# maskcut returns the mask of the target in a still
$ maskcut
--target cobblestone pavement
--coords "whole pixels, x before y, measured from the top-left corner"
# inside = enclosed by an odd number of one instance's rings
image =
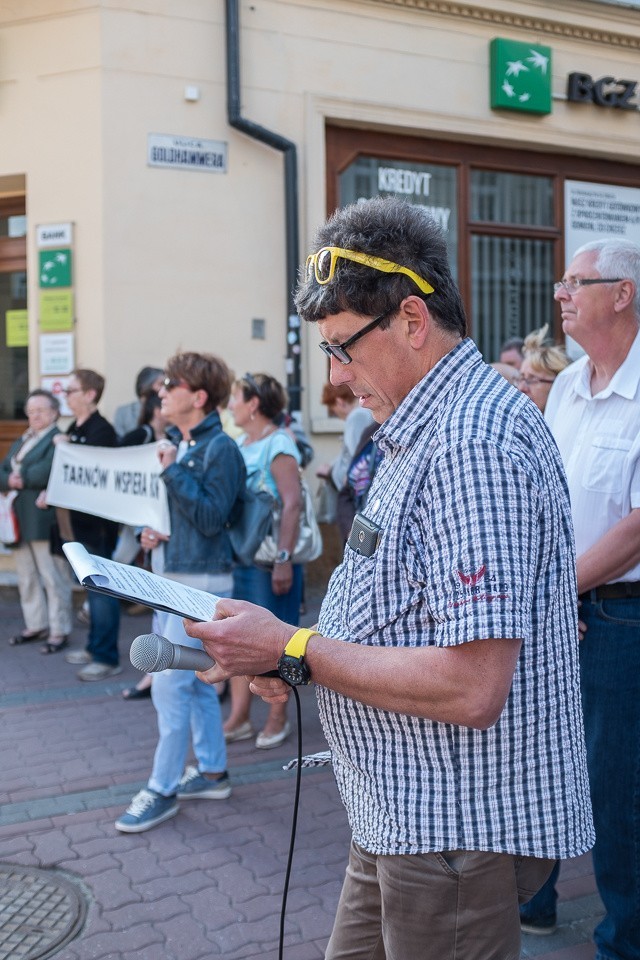
[[[150,630],[150,617],[123,615],[121,633],[122,675],[105,682],[81,683],[61,655],[40,656],[37,644],[8,647],[5,639],[22,628],[19,606],[10,590],[1,592],[0,764],[4,802],[0,810],[0,862],[30,867],[55,867],[79,882],[90,902],[82,934],[55,954],[59,960],[205,960],[224,955],[228,960],[273,959],[277,957],[280,905],[288,849],[295,775],[281,768],[296,752],[295,736],[273,751],[255,751],[252,740],[229,745],[229,765],[234,790],[230,800],[183,803],[179,815],[145,834],[121,835],[114,828],[114,821],[147,778],[156,741],[155,714],[150,700],[124,702],[120,692],[140,677],[127,660],[131,639]],[[285,926],[285,959],[312,960],[323,956],[344,872],[350,830],[330,771],[324,767],[303,775],[297,836]],[[601,910],[588,856],[562,866],[559,932],[550,937],[523,937],[523,956],[560,960],[592,960],[594,953],[589,937]],[[304,752],[325,749],[312,689],[301,690]],[[72,636],[72,646],[83,647],[87,629],[78,624]],[[255,702],[255,725],[258,730],[267,707]],[[303,623],[313,624],[318,609],[311,607]]]

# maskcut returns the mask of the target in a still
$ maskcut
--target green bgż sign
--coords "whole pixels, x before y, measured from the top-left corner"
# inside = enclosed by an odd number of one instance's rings
[[[71,273],[72,257],[70,249],[48,249],[39,251],[39,288],[58,288],[71,286]]]
[[[541,114],[551,113],[551,48],[543,45],[526,43],[498,38],[494,38],[490,45],[490,103],[492,109],[504,109]]]

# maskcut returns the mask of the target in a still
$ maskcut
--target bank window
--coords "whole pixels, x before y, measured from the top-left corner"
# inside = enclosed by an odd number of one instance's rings
[[[512,337],[523,337],[547,323],[553,331],[554,309],[552,286],[554,278],[554,240],[474,235],[471,239],[471,292],[474,323],[473,334],[480,351],[488,362],[498,360],[501,344]]]
[[[339,175],[339,205],[343,206],[363,199],[393,196],[424,207],[446,232],[448,250],[452,272],[457,278],[458,270],[458,255],[457,172],[454,166],[382,159],[370,156],[360,156]]]
[[[554,183],[551,177],[536,176],[496,171],[471,169],[471,203],[470,220],[475,221],[516,225],[550,227],[554,225]]]
[[[554,181],[552,177],[521,174],[512,172],[470,168],[470,202],[469,206],[471,314],[473,318],[473,336],[486,361],[498,360],[501,343],[516,337],[523,337],[547,323],[553,330],[554,310],[552,287],[554,276],[555,237],[548,234],[554,227]]]

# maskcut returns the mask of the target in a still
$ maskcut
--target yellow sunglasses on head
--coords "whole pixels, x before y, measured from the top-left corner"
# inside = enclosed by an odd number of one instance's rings
[[[328,246],[320,249],[317,253],[309,255],[306,262],[306,274],[308,279],[313,273],[318,284],[324,285],[330,282],[334,277],[337,260],[340,258],[356,262],[385,273],[401,273],[407,275],[418,287],[425,294],[433,293],[434,289],[429,283],[409,268],[400,265],[391,261],[356,251],[332,246]]]

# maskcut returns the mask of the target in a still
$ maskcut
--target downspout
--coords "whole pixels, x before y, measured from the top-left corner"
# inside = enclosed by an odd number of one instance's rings
[[[226,0],[227,101],[228,121],[231,126],[283,153],[284,158],[286,271],[286,300],[288,312],[286,346],[287,389],[289,394],[291,411],[299,411],[301,407],[300,354],[300,329],[293,298],[297,279],[299,248],[297,166],[297,148],[293,142],[241,116],[240,89],[240,65],[238,0]]]

